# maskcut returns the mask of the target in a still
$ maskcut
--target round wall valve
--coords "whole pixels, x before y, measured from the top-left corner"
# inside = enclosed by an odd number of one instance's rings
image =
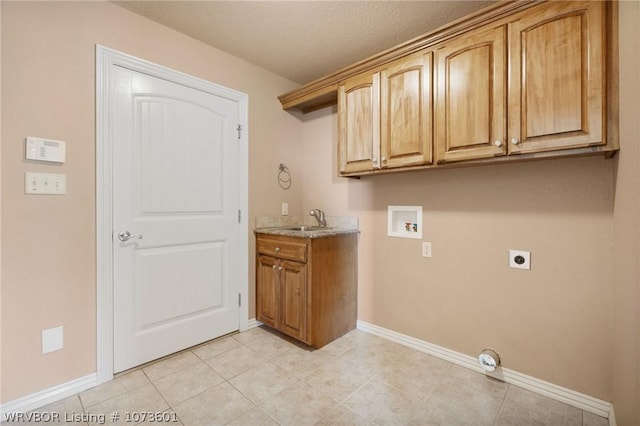
[[[488,372],[495,371],[496,367],[500,365],[500,358],[497,352],[491,349],[484,349],[478,357],[478,361],[482,369]]]

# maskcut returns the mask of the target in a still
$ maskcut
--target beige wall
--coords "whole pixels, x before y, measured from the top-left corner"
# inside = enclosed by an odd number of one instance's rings
[[[612,340],[612,173],[614,162],[598,157],[395,174],[351,180],[330,177],[328,171],[335,174],[336,117],[325,110],[305,117],[305,176],[314,176],[305,180],[304,206],[318,205],[329,213],[360,215],[361,220],[359,302],[359,319],[473,356],[487,346],[500,352],[504,366],[599,398],[608,399],[611,393],[609,357]],[[424,240],[433,242],[433,258],[421,258],[421,241],[386,236],[387,205],[423,205]],[[507,269],[507,251],[511,248],[532,251],[532,272]]]
[[[285,162],[295,176],[301,176],[302,122],[280,109],[276,96],[296,86],[291,82],[106,2],[3,2],[2,7],[2,174],[2,362],[1,402],[6,402],[95,372],[96,345],[95,161],[95,43],[100,44],[247,93],[249,97],[250,189],[250,221],[256,215],[279,214],[281,201],[289,201],[292,214],[300,214],[302,184],[297,184],[285,193],[276,186],[277,164]],[[27,163],[22,159],[25,136],[40,136],[67,141],[67,161],[61,166]],[[25,171],[67,173],[69,193],[65,196],[24,196],[23,175]],[[64,350],[41,355],[41,330],[64,325]],[[249,259],[250,283],[254,281],[254,263]],[[254,304],[253,286],[250,287],[250,307]],[[250,254],[254,251],[251,233]]]
[[[618,424],[623,426],[640,424],[640,220],[640,2],[636,1],[620,2],[620,132],[621,150],[616,161],[616,174],[614,225],[614,265],[615,275],[614,306],[614,334],[612,359],[613,377],[613,388],[612,399]]]

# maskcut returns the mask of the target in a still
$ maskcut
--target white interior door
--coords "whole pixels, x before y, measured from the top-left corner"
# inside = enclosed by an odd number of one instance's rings
[[[239,272],[240,268],[238,211],[239,159],[238,139],[239,105],[236,101],[120,67],[115,67],[111,91],[113,100],[109,106],[112,121],[113,161],[113,232],[114,372],[121,371],[239,329]]]

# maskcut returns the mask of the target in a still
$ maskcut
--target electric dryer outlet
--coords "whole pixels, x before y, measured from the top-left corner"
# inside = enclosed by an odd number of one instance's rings
[[[513,250],[509,249],[509,267],[517,269],[531,270],[531,254],[529,251],[517,250]]]

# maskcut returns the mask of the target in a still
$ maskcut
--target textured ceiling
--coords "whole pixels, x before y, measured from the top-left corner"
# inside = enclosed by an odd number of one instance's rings
[[[386,49],[418,36],[449,22],[489,5],[494,1],[400,1],[113,1],[118,5],[298,83],[304,84]]]

